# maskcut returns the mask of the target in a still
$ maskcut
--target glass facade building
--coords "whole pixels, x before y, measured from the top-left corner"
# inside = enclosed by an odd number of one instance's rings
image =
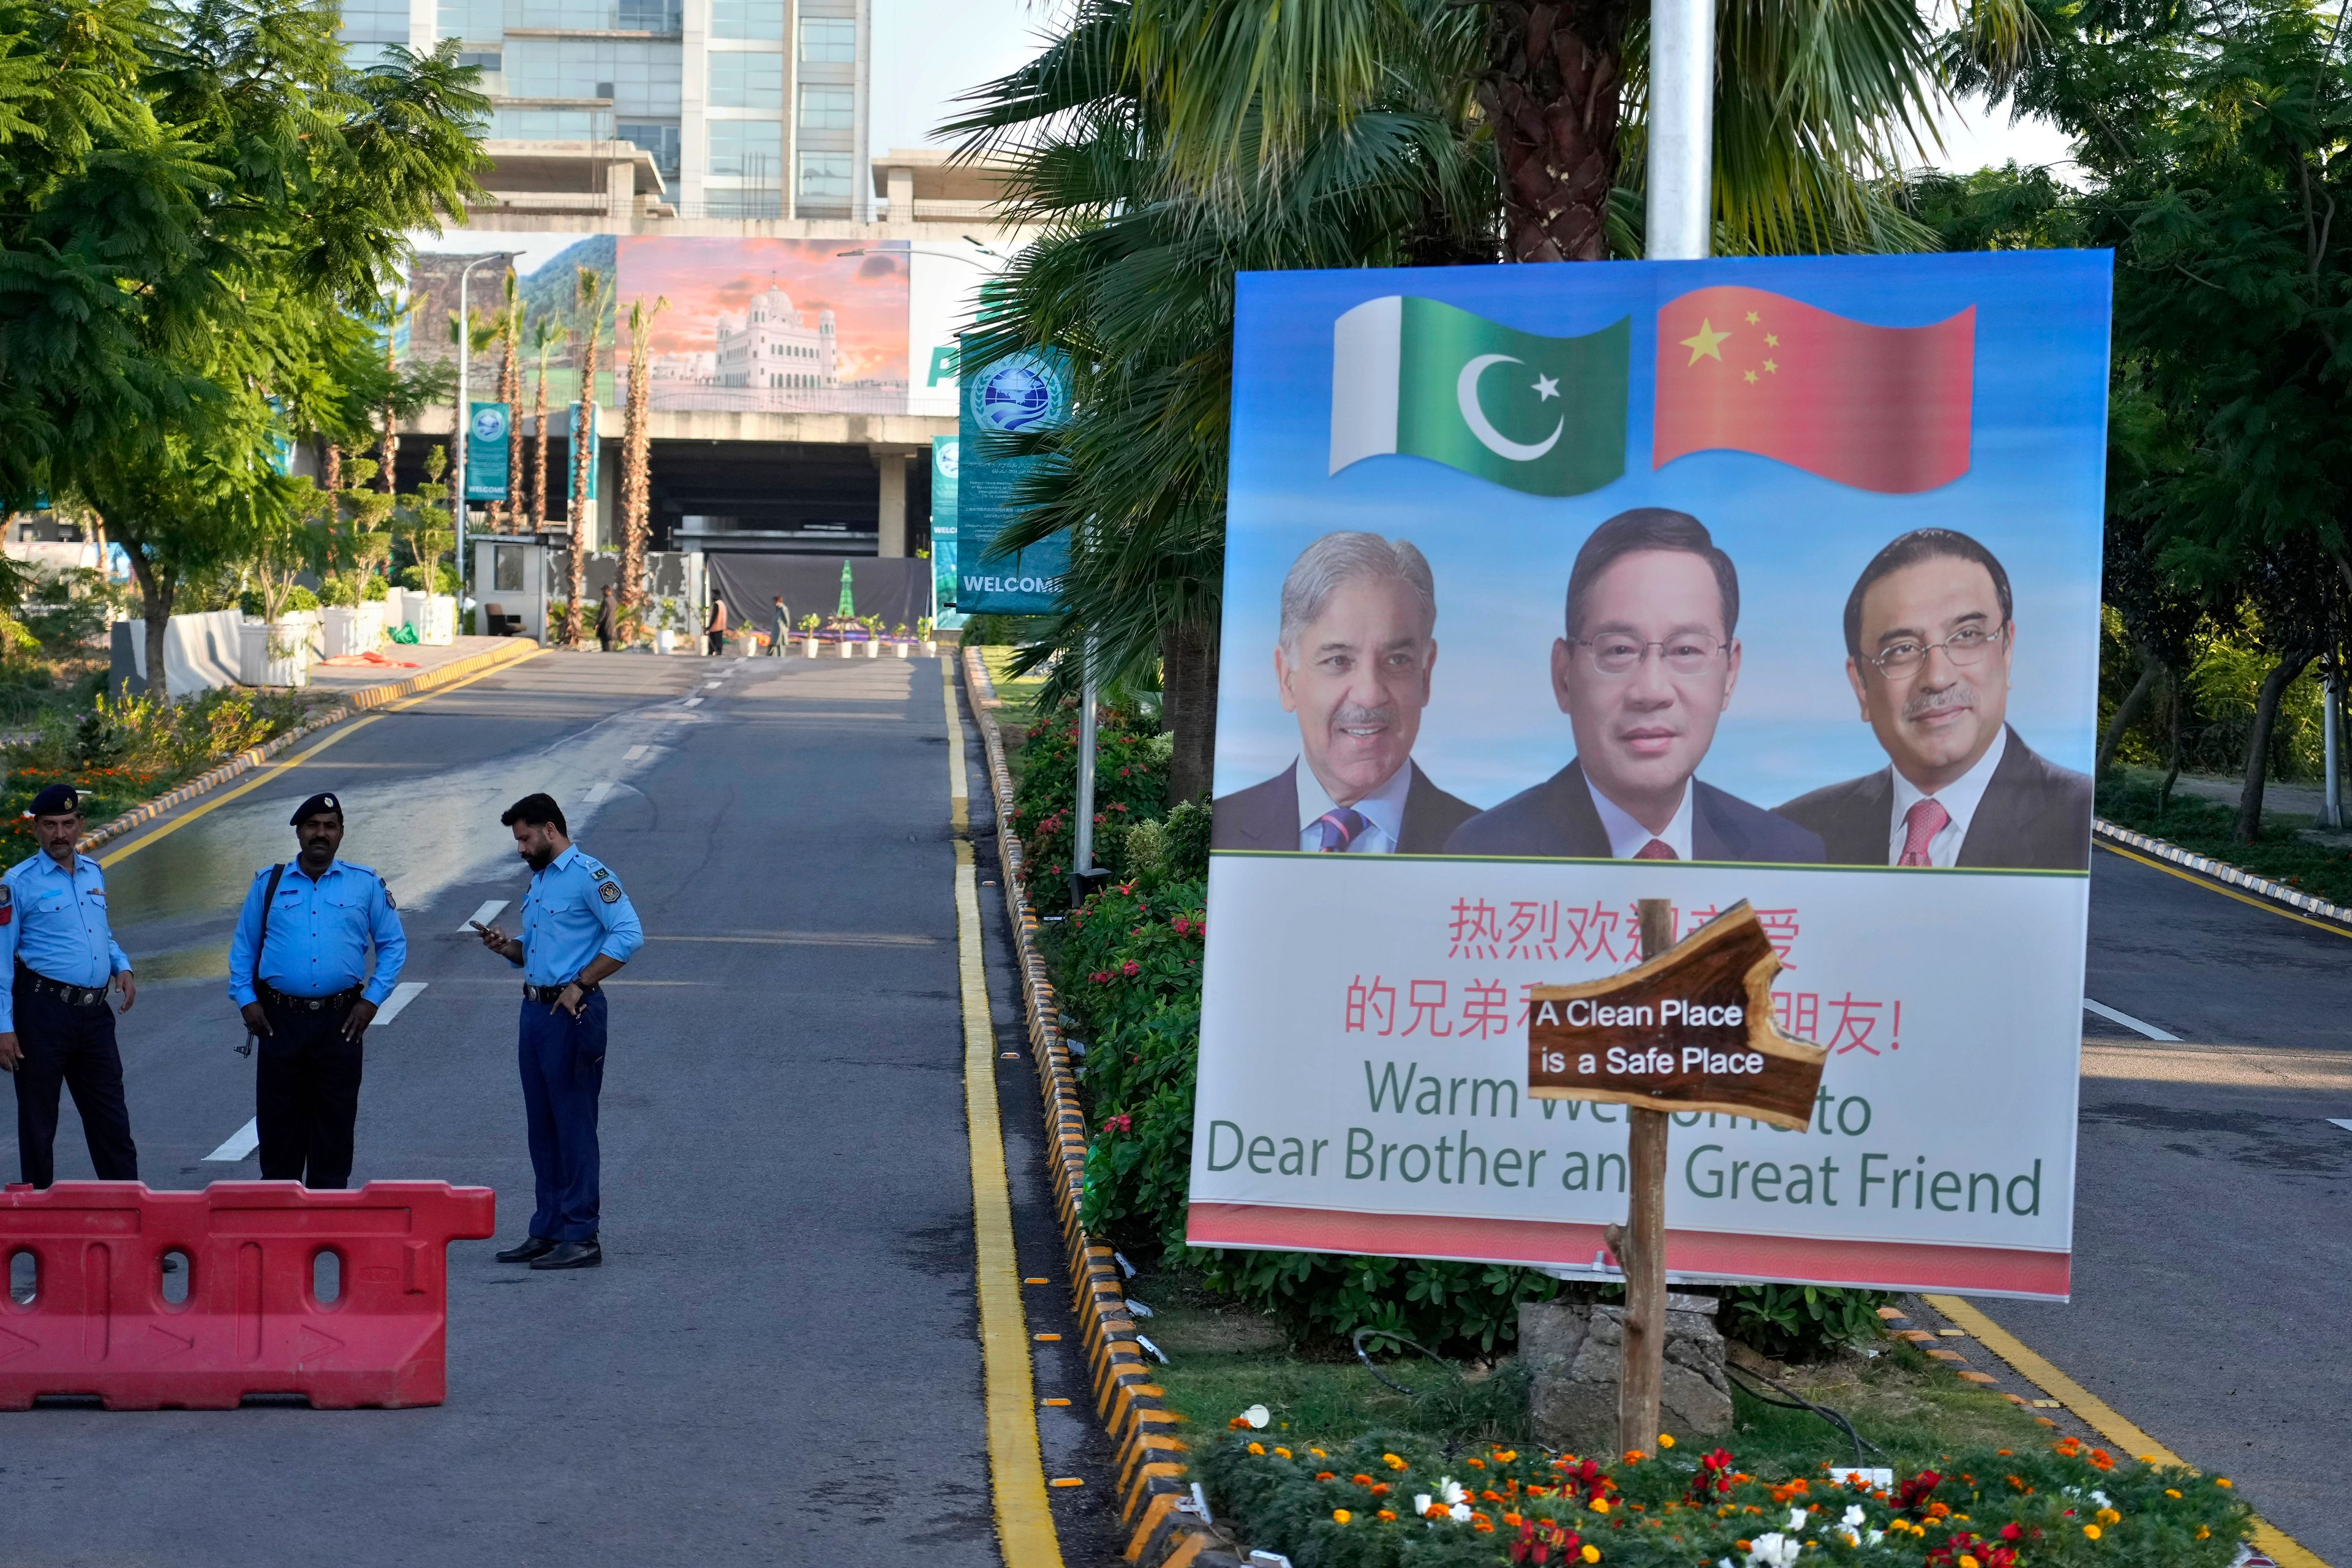
[[[369,63],[389,44],[424,49],[446,38],[459,39],[464,62],[479,68],[493,107],[488,136],[494,141],[543,143],[628,142],[649,153],[664,181],[663,200],[683,216],[866,220],[874,215],[870,188],[856,174],[866,167],[871,0],[342,0],[341,37],[354,62]]]

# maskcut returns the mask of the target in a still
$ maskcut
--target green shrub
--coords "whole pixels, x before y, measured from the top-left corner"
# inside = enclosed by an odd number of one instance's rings
[[[1068,908],[1066,882],[1075,847],[1074,813],[1077,766],[1077,704],[1074,700],[1029,730],[1021,752],[1022,766],[1011,821],[1027,850],[1024,889],[1034,908],[1047,913]],[[1105,850],[1114,846],[1120,831],[1135,821],[1161,815],[1171,744],[1131,710],[1104,709],[1097,718],[1095,780],[1097,828],[1114,830],[1105,835]],[[1097,864],[1108,864],[1104,852],[1097,851]]]
[[[320,607],[321,601],[319,595],[307,586],[297,584],[290,589],[286,606],[288,613],[299,613],[314,611]]]
[[[1696,1443],[1611,1464],[1487,1445],[1475,1453],[1439,1452],[1420,1437],[1378,1432],[1323,1450],[1298,1435],[1239,1430],[1195,1439],[1196,1462],[1216,1516],[1253,1547],[1283,1552],[1299,1568],[1486,1568],[1518,1563],[1642,1568],[1826,1561],[1942,1568],[1973,1561],[1980,1568],[2225,1568],[2251,1527],[2251,1512],[2228,1482],[2179,1466],[2125,1465],[2069,1437],[2039,1451],[1981,1448],[1957,1453],[1881,1490],[1844,1487],[1819,1469],[1803,1475],[1748,1474],[1728,1449],[1699,1454]],[[1416,1517],[1416,1500],[1426,1497],[1434,1510],[1460,1499],[1443,1517]]]
[[[1811,1361],[1845,1347],[1878,1340],[1881,1323],[1876,1309],[1893,1300],[1888,1292],[1779,1284],[1727,1288],[1724,1289],[1720,1321],[1723,1333],[1769,1355],[1786,1362]]]
[[[363,580],[361,590],[362,602],[373,603],[384,601],[388,597],[389,586],[382,576],[371,574]]]
[[[430,591],[436,594],[453,595],[459,592],[459,574],[453,566],[436,563],[431,579],[433,585]],[[413,564],[403,569],[400,574],[402,586],[413,591],[425,591],[428,579],[423,565]]]
[[[325,605],[331,607],[355,607],[359,602],[358,590],[351,579],[340,576],[332,576],[323,580],[319,595],[320,601]]]

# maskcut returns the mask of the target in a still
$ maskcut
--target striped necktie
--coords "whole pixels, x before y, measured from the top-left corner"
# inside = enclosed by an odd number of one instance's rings
[[[1317,825],[1321,830],[1321,851],[1327,853],[1346,852],[1353,843],[1370,825],[1369,819],[1351,808],[1337,807],[1318,819]]]

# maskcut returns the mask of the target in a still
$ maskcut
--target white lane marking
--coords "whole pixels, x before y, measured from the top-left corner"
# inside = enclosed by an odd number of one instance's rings
[[[2352,1119],[2343,1118],[2327,1118],[2328,1122],[2348,1131],[2352,1131]]]
[[[592,805],[599,803],[607,797],[614,787],[614,781],[606,780],[598,783],[592,787],[584,796],[585,803]]]
[[[647,754],[652,748],[647,744],[638,744],[629,749],[624,755],[623,762],[634,762]]]
[[[476,934],[472,929],[475,921],[488,926],[502,911],[508,907],[509,900],[490,900],[482,903],[467,922],[457,929],[457,934]]]
[[[2123,1012],[2085,997],[2083,1004],[2084,1010],[2103,1018],[2124,1026],[2149,1039],[2165,1042],[2178,1042],[2180,1037]]]
[[[704,700],[699,695],[687,699],[681,705],[685,708],[691,709],[699,705]]]
[[[426,988],[427,982],[402,982],[397,984],[373,1021],[374,1027],[387,1026]]]
[[[205,1163],[238,1163],[249,1157],[258,1146],[257,1118],[249,1121],[205,1158]]]

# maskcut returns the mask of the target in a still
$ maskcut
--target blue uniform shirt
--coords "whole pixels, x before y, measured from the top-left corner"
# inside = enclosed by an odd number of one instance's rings
[[[8,869],[0,882],[6,901],[0,905],[0,1031],[14,1031],[12,984],[6,980],[18,958],[38,973],[63,984],[93,988],[106,984],[114,973],[131,970],[131,961],[111,936],[102,873],[96,860],[76,854],[69,870],[41,851]]]
[[[235,931],[229,957],[229,995],[239,1007],[257,1000],[256,977],[285,994],[307,998],[333,995],[368,978],[367,948],[372,936],[376,949],[375,969],[362,997],[380,1007],[394,989],[405,959],[405,939],[393,897],[378,871],[338,859],[315,881],[296,862],[287,863],[269,914],[266,949],[257,955],[256,945],[271,868],[257,871]]]
[[[625,963],[637,952],[645,937],[633,906],[608,868],[574,846],[568,847],[535,875],[523,904],[521,931],[526,983],[540,986],[568,984],[600,952]]]

